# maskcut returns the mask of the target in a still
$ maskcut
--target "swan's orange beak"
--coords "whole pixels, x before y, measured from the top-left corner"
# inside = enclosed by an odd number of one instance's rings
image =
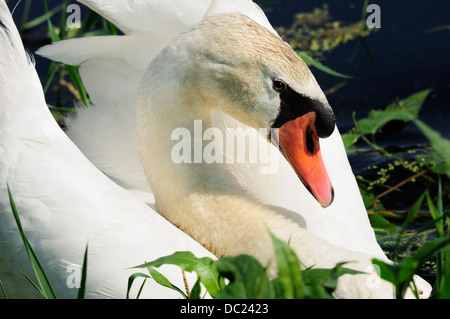
[[[319,141],[319,137],[316,132],[314,124],[316,116],[316,112],[310,112],[298,118],[287,122],[279,128],[277,135],[278,141],[278,146],[302,182],[317,200],[322,207],[328,207],[333,202],[334,196],[334,191],[323,161],[320,149]]]

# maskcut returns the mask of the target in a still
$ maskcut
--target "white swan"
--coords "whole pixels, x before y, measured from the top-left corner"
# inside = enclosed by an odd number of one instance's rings
[[[281,41],[260,9],[249,0],[181,2],[89,1],[81,1],[114,23],[125,32],[125,36],[88,38],[64,41],[42,49],[37,53],[70,64],[81,64],[81,74],[96,107],[82,112],[70,125],[70,136],[97,166],[127,188],[149,192],[150,188],[143,177],[145,171],[155,195],[159,212],[219,256],[245,252],[253,254],[265,262],[273,258],[265,229],[266,225],[279,237],[289,239],[305,265],[330,266],[341,260],[359,260],[358,270],[369,267],[368,258],[375,257],[387,260],[376,241],[337,129],[329,138],[320,141],[325,164],[336,192],[334,204],[325,209],[321,207],[330,204],[330,193],[312,190],[318,202],[309,193],[283,158],[279,158],[281,167],[277,174],[260,175],[260,165],[239,164],[235,165],[187,164],[175,165],[170,155],[175,142],[168,142],[176,128],[187,128],[194,134],[193,122],[201,119],[205,129],[213,125],[224,130],[231,126],[245,127],[237,119],[254,128],[267,128],[278,120],[283,124],[294,118],[280,119],[279,105],[297,99],[317,115],[315,130],[326,138],[333,131],[334,125],[326,99],[307,67],[289,47]],[[347,285],[342,278],[336,295],[343,297],[392,297],[391,288],[367,289],[366,279],[362,276]],[[279,95],[274,80],[286,83],[289,87]],[[318,245],[313,235],[339,246]],[[420,288],[426,295],[430,290],[429,285],[418,278]],[[134,118],[136,93],[138,120]],[[139,149],[143,166],[137,155]],[[171,43],[172,39],[188,30]],[[302,179],[311,187],[311,181]],[[306,237],[312,241],[308,247]],[[216,110],[234,117],[230,118]],[[308,229],[308,234],[301,227]]]
[[[49,276],[58,298],[73,298],[77,296],[77,289],[72,289],[79,278],[85,248],[89,243],[87,298],[125,298],[129,275],[139,271],[129,268],[178,251],[191,251],[199,257],[206,256],[216,258],[191,238],[165,220],[161,216],[128,192],[115,184],[90,163],[59,127],[48,110],[39,79],[32,62],[25,52],[6,4],[1,0],[0,5],[0,116],[0,277],[9,298],[23,298],[38,297],[38,293],[25,278],[20,269],[29,275],[33,274],[11,211],[6,186],[10,186],[20,215],[25,233]],[[179,294],[148,280],[141,297],[154,298],[178,298]],[[179,287],[184,287],[182,275],[179,268],[171,266],[162,271]],[[130,296],[135,297],[139,284]]]
[[[25,230],[31,233],[31,242],[36,244],[37,250],[46,254],[45,264],[55,270],[56,277],[65,278],[63,272],[58,270],[58,262],[62,258],[79,264],[87,236],[91,245],[92,237],[100,243],[114,242],[114,248],[94,249],[98,264],[94,262],[93,277],[98,273],[110,278],[102,266],[115,259],[120,251],[120,267],[124,267],[124,262],[150,259],[173,248],[179,250],[191,249],[200,253],[208,254],[187,237],[181,239],[181,244],[171,237],[180,233],[166,223],[160,223],[153,213],[145,220],[147,213],[152,211],[135,201],[132,196],[112,183],[91,166],[72,144],[67,140],[51,118],[45,105],[35,72],[27,60],[17,34],[2,2],[2,23],[10,32],[9,38],[2,29],[2,47],[8,48],[12,41],[12,48],[1,54],[0,64],[5,77],[17,79],[16,85],[10,85],[14,90],[0,91],[2,98],[1,112],[8,121],[2,128],[1,146],[8,150],[2,157],[0,181],[3,185],[6,181],[21,194],[17,200],[19,209],[30,223],[25,222]],[[280,223],[271,227],[281,237],[290,236],[305,265],[331,266],[343,260],[356,261],[348,266],[367,271],[373,254],[365,254],[330,244],[283,217],[275,210],[264,207],[251,197],[237,194],[236,198],[248,204],[248,210],[256,206],[255,213],[265,212],[272,221],[276,220]],[[1,195],[1,248],[4,253],[0,260],[1,267],[0,277],[12,278],[12,282],[16,282],[10,271],[24,259],[24,255],[15,260],[15,252],[20,243],[18,236],[14,239],[6,238],[14,229],[6,198]],[[376,287],[368,287],[366,275],[341,277],[336,295],[342,297],[392,297],[392,287],[383,281]],[[263,260],[268,261],[270,244],[266,242],[265,228],[258,230],[260,220],[253,219],[254,228],[242,223],[243,231],[256,232],[257,237],[251,238],[245,248],[238,242],[237,252],[241,252],[252,246],[259,247],[264,254],[258,256]],[[92,292],[114,297],[118,292],[110,287],[104,287],[105,281],[94,281]],[[124,75],[134,79],[134,72],[127,72],[133,68],[122,60],[112,72],[127,71]],[[83,64],[85,76],[89,65],[97,71],[106,65],[94,58]],[[28,100],[18,91],[24,84],[32,87],[36,98]],[[143,253],[130,250],[129,240],[140,246],[146,246],[150,251]],[[212,240],[210,248],[215,251],[233,252],[226,243],[220,248]],[[123,98],[120,84],[115,84],[114,102]],[[90,92],[98,96],[98,100],[113,93],[100,90]],[[37,124],[19,115],[36,113],[33,119],[43,119]],[[149,232],[154,229],[169,229],[167,234],[156,233],[154,238]],[[220,235],[229,220],[225,218],[222,225],[215,225]],[[130,206],[135,207],[136,217],[131,221],[129,210]],[[255,26],[247,17],[235,16],[251,25]],[[222,201],[235,205],[226,193]],[[29,110],[32,101],[39,101],[34,111]],[[68,252],[68,250],[82,248],[80,253]],[[234,237],[247,234],[236,233],[237,228],[233,228]],[[200,194],[199,198],[210,205],[211,203]],[[154,254],[150,253],[156,246],[161,248]],[[123,233],[128,243],[120,241]],[[125,232],[114,232],[116,226]],[[112,40],[109,44],[115,47],[116,43]],[[48,224],[48,220],[55,221],[53,225]],[[116,54],[123,54],[113,51],[111,58]],[[99,209],[94,212],[90,205]],[[106,44],[111,39],[103,38]],[[134,180],[132,176],[129,180],[131,185]],[[118,178],[123,185],[127,182]],[[37,169],[32,164],[39,163]],[[144,71],[137,69],[136,74]],[[106,83],[96,82],[101,86]],[[171,242],[164,242],[165,237]],[[130,137],[137,136],[131,132]],[[71,168],[71,173],[65,174]],[[79,229],[73,228],[79,224]]]

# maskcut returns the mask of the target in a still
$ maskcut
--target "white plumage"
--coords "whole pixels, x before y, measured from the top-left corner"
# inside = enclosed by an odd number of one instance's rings
[[[77,296],[77,289],[69,289],[66,281],[72,282],[75,268],[81,266],[85,248],[89,243],[89,253],[87,298],[124,298],[127,291],[128,277],[137,270],[129,268],[162,256],[170,255],[176,251],[191,251],[200,256],[213,256],[192,239],[165,220],[152,209],[125,190],[115,184],[89,162],[58,126],[47,108],[37,73],[25,52],[5,2],[1,0],[0,5],[0,70],[0,98],[0,278],[10,298],[25,298],[38,296],[37,292],[20,272],[21,268],[29,275],[33,274],[11,211],[6,186],[10,186],[20,215],[25,233],[41,261],[59,298],[72,298]],[[143,297],[156,298],[179,297],[178,294],[149,281],[146,286]],[[166,267],[165,274],[183,288],[182,272],[176,267]]]

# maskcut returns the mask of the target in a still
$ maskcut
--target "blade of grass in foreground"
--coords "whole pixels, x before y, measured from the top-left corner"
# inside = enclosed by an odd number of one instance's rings
[[[88,246],[86,246],[83,263],[82,274],[80,286],[77,298],[80,299],[85,299],[86,291],[87,271],[88,251]]]
[[[283,296],[287,299],[304,299],[304,290],[303,292],[304,283],[300,266],[300,263],[298,258],[288,244],[271,235],[273,244],[275,249],[275,253],[279,271],[279,275],[278,279],[280,284],[283,289],[285,295]]]
[[[44,270],[24,233],[16,206],[10,189],[8,184],[8,191],[11,208],[18,228],[28,255],[30,261],[40,286],[39,290],[46,299],[56,299],[56,296],[44,271]]]
[[[130,299],[130,294],[131,288],[135,279],[140,278],[144,278],[144,282],[142,284],[137,297],[135,298],[138,299],[147,279],[152,277],[149,276],[149,275],[142,273],[135,273],[129,277],[127,290],[126,299]]]
[[[2,282],[0,280],[0,287],[2,292],[4,296],[4,299],[8,299],[8,296]]]

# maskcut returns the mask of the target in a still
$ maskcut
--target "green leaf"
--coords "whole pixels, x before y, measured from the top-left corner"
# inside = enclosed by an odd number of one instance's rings
[[[429,193],[427,192],[426,191],[427,202],[428,208],[429,206],[430,213],[433,219],[436,223],[435,222],[435,226],[438,236],[438,237],[443,238],[445,237],[444,232],[444,227],[443,218],[442,220],[443,213],[439,210],[436,207],[432,201],[432,200]]]
[[[278,267],[278,275],[279,273],[278,281],[284,293],[284,297],[287,299],[304,299],[304,294],[303,287],[304,285],[300,263],[299,259],[289,245],[271,235]]]
[[[328,299],[333,298],[332,293],[337,287],[339,277],[347,274],[354,275],[358,274],[362,274],[362,272],[357,271],[343,267],[344,263],[338,263],[335,268],[329,269],[309,269],[303,270],[303,277],[305,284],[305,296],[309,298],[316,299]]]
[[[437,238],[427,242],[417,250],[411,258],[418,262],[419,266],[423,264],[439,251],[450,246],[450,238]]]
[[[374,229],[390,230],[394,230],[398,227],[380,214],[376,213],[368,215],[371,225]]]
[[[179,288],[174,285],[163,275],[155,269],[152,267],[148,267],[148,270],[151,276],[155,281],[161,285],[176,291],[182,295],[184,297],[183,298],[187,299],[187,295]]]
[[[74,66],[65,65],[65,67],[68,72],[71,79],[79,93],[82,101],[85,105],[85,106],[89,106],[90,102],[88,97],[87,92],[83,84],[80,76],[78,72],[78,67]]]
[[[144,279],[152,278],[148,275],[143,273],[136,273],[132,275],[131,275],[128,280],[128,284],[127,289],[126,299],[130,299],[130,295],[129,297],[130,291],[134,282],[137,278],[146,278]],[[145,279],[143,284],[144,285],[145,283]],[[139,298],[138,296],[137,299]],[[142,290],[142,287],[141,288]],[[139,294],[138,295],[139,297]]]
[[[427,125],[423,122],[417,119],[414,120],[415,125],[419,128],[428,140],[430,141],[431,145],[435,151],[442,159],[444,166],[442,169],[445,174],[450,178],[450,140],[442,137],[440,133],[434,130]]]
[[[311,57],[305,53],[300,51],[296,51],[297,53],[308,66],[312,66],[324,72],[337,77],[346,78],[353,78],[350,76],[348,76],[333,70],[319,62],[315,60]]]
[[[358,122],[358,129],[360,134],[369,134],[374,135],[384,127],[387,123],[395,120],[404,121],[410,121],[414,119],[418,116],[421,106],[430,92],[430,90],[425,90],[414,94],[398,102],[396,102],[388,106],[383,110],[372,110],[367,117]]]
[[[219,273],[213,260],[207,257],[201,258],[197,258],[192,252],[177,252],[169,256],[162,257],[154,261],[134,267],[135,268],[144,268],[153,267],[157,268],[165,264],[175,265],[188,272],[195,272],[203,285],[211,296],[214,297],[220,289],[219,282]]]
[[[361,16],[360,27],[360,36],[364,38],[366,35],[365,31],[367,23],[366,22],[367,9],[368,5],[368,0],[365,0],[363,5],[362,18]]]
[[[362,138],[363,134],[361,133],[350,132],[348,133],[342,134],[341,137],[343,141],[344,145],[345,148],[347,149],[358,141],[361,136]]]
[[[189,299],[201,299],[200,292],[201,294],[201,285],[200,280],[197,280],[193,287],[189,296]]]
[[[42,294],[44,298],[49,299],[56,299],[56,296],[48,279],[42,266],[39,261],[26,236],[23,230],[18,212],[9,186],[7,188],[11,207],[19,232],[21,236],[27,253],[32,267],[37,278],[39,285],[39,290]]]
[[[379,274],[381,278],[385,280],[394,284],[395,286],[396,282],[396,276],[397,268],[393,265],[389,264],[384,261],[383,261],[375,259],[371,262],[375,265],[379,267]]]
[[[187,299],[188,298],[186,294],[179,288],[174,285],[163,275],[155,269],[153,267],[149,267],[147,268],[151,276],[155,281],[161,285],[176,291],[180,293],[183,297],[183,298]]]
[[[226,257],[221,259],[216,262],[216,266],[221,276],[223,276],[231,281],[228,286],[227,286],[216,295],[216,298],[225,299],[258,299],[263,298],[267,299],[274,298],[274,292],[267,275],[266,270],[255,258],[247,255],[241,255],[233,257]]]

